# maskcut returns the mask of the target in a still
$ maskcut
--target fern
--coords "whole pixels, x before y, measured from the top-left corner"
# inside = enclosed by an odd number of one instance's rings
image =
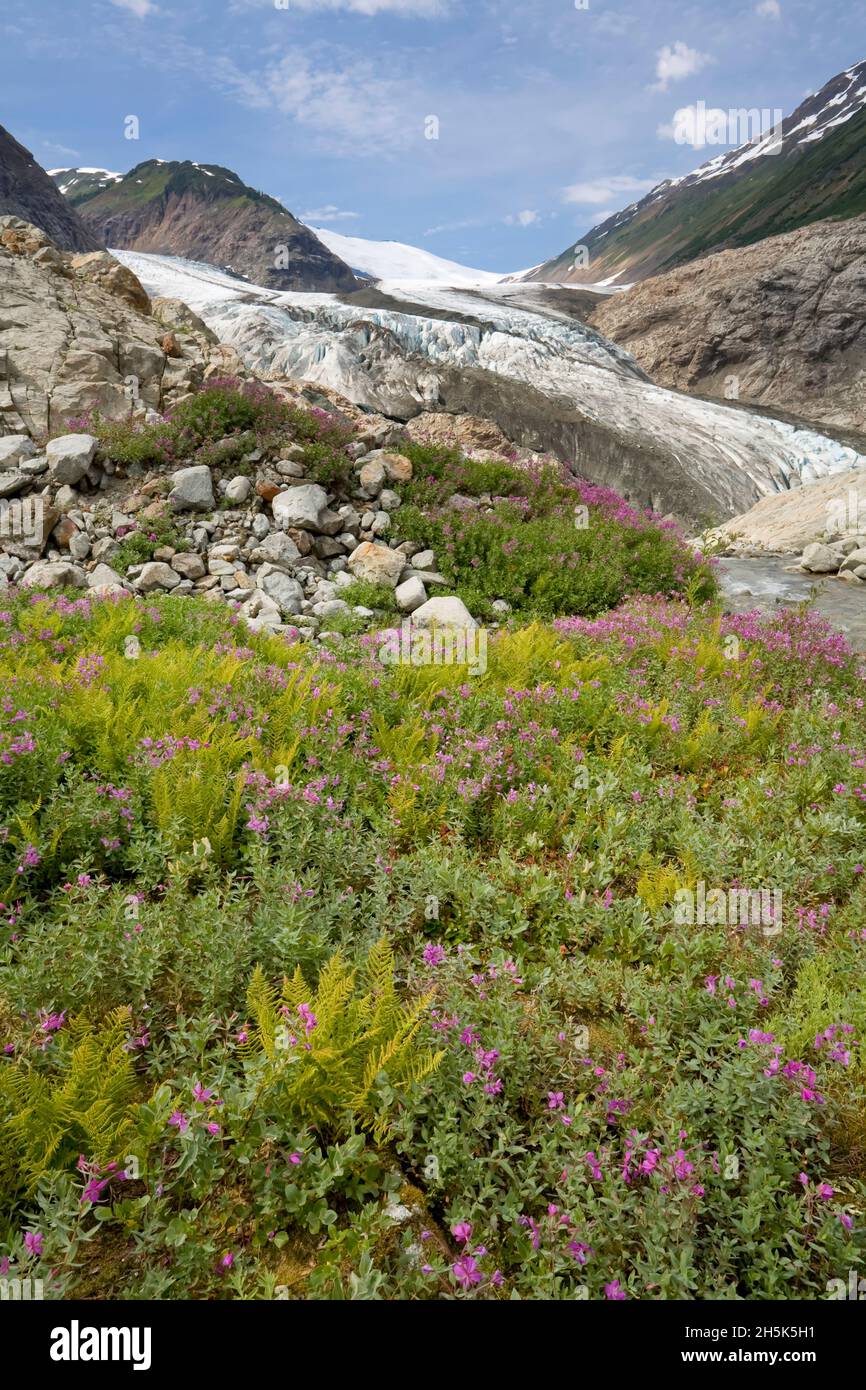
[[[311,989],[299,968],[277,988],[269,983],[260,967],[254,971],[247,998],[252,1023],[246,1048],[249,1057],[263,1060],[264,1074],[260,1092],[273,1087],[292,1119],[327,1132],[359,1126],[381,1140],[389,1128],[389,1113],[401,1093],[418,1084],[438,1068],[445,1054],[418,1046],[417,1035],[433,993],[402,1002],[394,983],[394,957],[385,937],[370,949],[363,971],[362,994],[356,972],[348,967],[338,952],[323,968],[315,989]],[[316,1021],[307,1033],[305,1005]]]
[[[36,1071],[25,1062],[8,1063],[0,1069],[0,1180],[6,1192],[22,1188],[28,1196],[50,1171],[71,1167],[81,1154],[102,1166],[121,1157],[133,1127],[135,1078],[130,1054],[126,1049],[129,1021],[129,1009],[121,1008],[112,1012],[98,1030],[84,1017],[73,1019],[56,1042],[58,1075]]]

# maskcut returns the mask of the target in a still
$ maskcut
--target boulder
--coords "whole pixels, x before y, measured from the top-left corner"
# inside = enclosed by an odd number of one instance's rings
[[[90,573],[87,578],[87,584],[89,588],[102,590],[109,589],[115,589],[121,592],[127,592],[126,583],[120,574],[110,566],[104,563],[99,563]]]
[[[299,582],[271,564],[263,564],[256,577],[256,586],[277,604],[283,614],[300,614],[304,598],[304,590]]]
[[[143,566],[136,582],[137,588],[142,592],[147,593],[159,590],[170,590],[176,587],[180,582],[180,576],[170,565],[163,562],[150,561]]]
[[[413,474],[413,465],[407,457],[398,453],[386,453],[381,456],[381,461],[384,467],[386,476],[389,482],[403,483],[411,481]]]
[[[303,484],[296,486],[291,486],[274,496],[272,504],[273,516],[278,527],[284,531],[292,527],[315,531],[320,531],[319,520],[327,505],[327,495],[323,488],[316,484]]]
[[[31,480],[26,473],[10,470],[0,474],[0,500],[16,496],[20,493],[30,484]]]
[[[411,578],[396,586],[395,597],[400,611],[404,613],[413,613],[428,601],[427,592],[422,582],[416,578]]]
[[[243,504],[248,498],[252,490],[252,482],[247,476],[239,475],[229,481],[226,487],[225,496],[228,501]]]
[[[834,573],[840,568],[840,558],[826,545],[819,542],[814,542],[806,547],[800,560],[801,568],[811,573]]]
[[[405,557],[386,546],[370,542],[364,542],[351,553],[348,562],[349,569],[356,578],[396,588],[404,567]]]
[[[12,468],[37,454],[36,448],[29,436],[20,434],[5,436],[0,436],[0,470]]]
[[[173,486],[168,498],[169,504],[174,511],[190,510],[195,511],[212,511],[215,505],[211,469],[205,465],[195,465],[175,471],[172,477]]]
[[[262,542],[250,553],[250,559],[253,564],[270,564],[275,567],[287,571],[292,570],[302,557],[298,547],[289,535],[284,532],[278,531],[266,535]]]
[[[412,613],[412,624],[422,628],[440,627],[445,628],[474,629],[478,627],[476,620],[472,617],[462,600],[455,596],[431,598]]]
[[[859,568],[866,564],[866,549],[860,548],[855,548],[848,553],[841,566],[842,571],[851,571],[856,573]]]
[[[21,586],[28,589],[47,589],[64,587],[83,588],[87,583],[87,575],[81,567],[72,563],[63,561],[40,561],[30,567],[21,581]]]
[[[50,440],[46,447],[49,481],[56,486],[77,484],[85,476],[95,455],[98,444],[97,438],[87,434],[69,434]]]
[[[171,568],[184,579],[195,580],[203,577],[205,573],[205,565],[201,557],[194,553],[178,553],[173,556],[170,562]]]

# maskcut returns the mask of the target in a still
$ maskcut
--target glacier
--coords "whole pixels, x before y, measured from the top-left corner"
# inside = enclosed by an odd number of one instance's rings
[[[490,414],[511,437],[530,447],[555,451],[585,477],[618,487],[634,500],[666,512],[695,517],[737,515],[765,495],[865,465],[866,456],[823,433],[729,403],[699,399],[655,385],[627,352],[578,320],[568,308],[568,290],[552,297],[547,286],[513,283],[468,287],[426,282],[381,281],[374,292],[361,296],[268,291],[201,263],[143,253],[113,251],[152,294],[178,297],[196,311],[221,340],[231,344],[250,368],[265,377],[295,379],[331,388],[361,407],[406,419],[425,410]]]

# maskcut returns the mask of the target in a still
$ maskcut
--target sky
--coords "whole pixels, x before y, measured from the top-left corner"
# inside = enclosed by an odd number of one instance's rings
[[[481,269],[510,272],[537,264],[567,248],[608,215],[636,200],[663,178],[686,173],[721,151],[684,143],[683,131],[701,128],[676,116],[703,101],[708,108],[790,110],[832,76],[866,56],[866,0],[447,0],[4,0],[0,12],[0,121],[47,168],[85,165],[123,172],[152,157],[221,164],[280,200],[303,220],[354,236],[402,241]]]

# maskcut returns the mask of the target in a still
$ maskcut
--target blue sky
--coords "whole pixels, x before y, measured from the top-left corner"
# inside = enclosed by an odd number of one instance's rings
[[[405,241],[474,266],[504,272],[530,266],[564,249],[605,215],[632,202],[663,177],[686,172],[720,151],[677,144],[671,134],[676,111],[702,100],[708,107],[790,109],[834,74],[866,56],[866,0],[576,0],[294,0],[3,0],[0,22],[0,121],[47,167],[94,164],[123,172],[147,157],[225,164],[308,220],[351,235]],[[124,118],[139,117],[140,140],[124,139]]]

